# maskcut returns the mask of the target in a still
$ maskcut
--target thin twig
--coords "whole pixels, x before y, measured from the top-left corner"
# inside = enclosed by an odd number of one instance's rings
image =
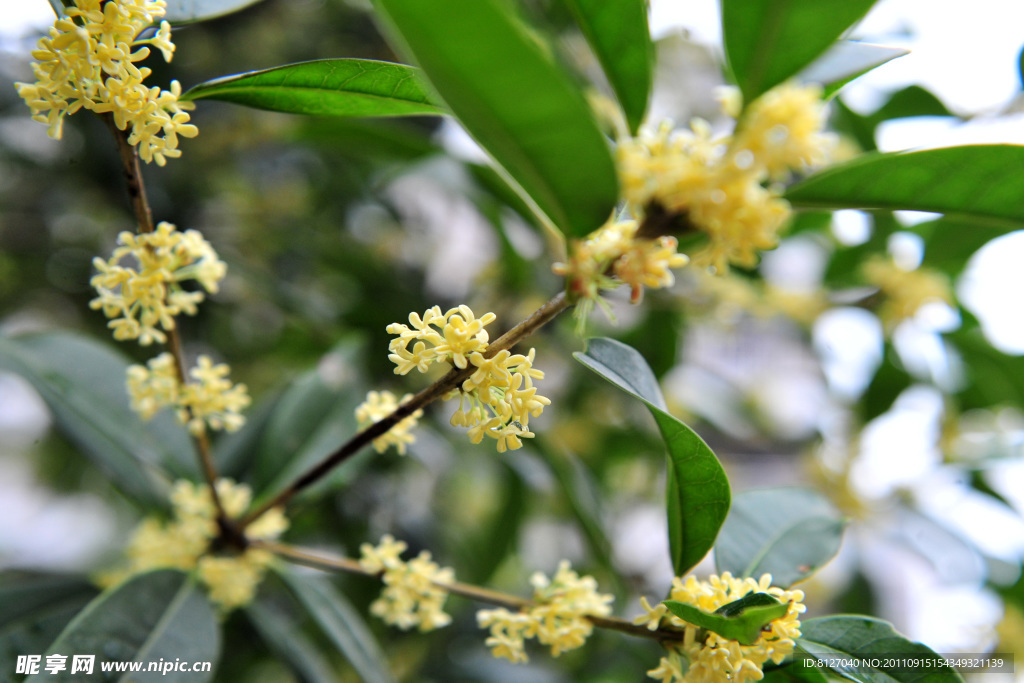
[[[295,480],[283,490],[247,515],[238,524],[243,529],[270,509],[285,505],[296,495],[324,477],[340,464],[377,438],[383,435],[405,418],[460,386],[475,370],[474,366],[463,369],[454,368],[448,373],[401,405],[390,414],[354,435],[351,439]],[[508,349],[552,320],[570,306],[564,292],[559,292],[528,317],[488,345],[485,356],[490,357],[503,350]]]
[[[101,116],[111,131],[115,139],[131,207],[138,225],[138,233],[151,233],[155,231],[151,209],[149,205],[137,149],[129,143],[127,132],[117,128],[112,114],[106,113]],[[205,434],[192,435],[204,477],[208,482],[217,514],[218,523],[224,535],[228,536],[231,541],[242,539],[242,535],[235,528],[225,512],[216,487],[218,475],[212,455],[209,441]],[[167,331],[167,346],[175,361],[177,380],[183,387],[187,382],[185,371],[183,347],[179,331],[176,326]]]
[[[252,541],[251,546],[267,550],[291,562],[326,571],[340,571],[378,578],[384,573],[371,571],[361,566],[359,562],[350,558],[306,550],[290,545],[266,541]],[[532,601],[513,595],[461,582],[433,582],[436,586],[451,594],[457,595],[473,600],[517,611],[534,606]],[[621,632],[637,637],[652,639],[664,642],[682,640],[683,632],[676,629],[663,627],[652,631],[648,628],[617,617],[607,617],[588,615],[586,618],[597,627]]]

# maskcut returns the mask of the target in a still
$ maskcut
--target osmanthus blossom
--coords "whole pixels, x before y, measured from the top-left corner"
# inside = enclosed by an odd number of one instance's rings
[[[771,575],[765,573],[758,581],[752,578],[738,579],[726,572],[721,575],[711,575],[706,582],[689,575],[686,579],[674,578],[669,599],[685,603],[710,613],[751,593],[765,593],[788,605],[786,614],[766,625],[755,643],[745,645],[699,628],[670,613],[662,602],[652,607],[645,597],[640,600],[646,613],[636,618],[634,623],[646,625],[652,632],[665,624],[683,632],[683,639],[677,643],[667,645],[669,652],[647,675],[664,683],[741,683],[763,679],[763,665],[769,661],[778,664],[794,651],[796,638],[800,636],[799,615],[805,611],[803,591],[785,590],[771,585]]]
[[[249,604],[274,556],[268,551],[251,547],[237,552],[215,550],[213,544],[219,533],[214,502],[208,485],[183,480],[176,483],[171,491],[172,517],[167,521],[151,518],[144,519],[134,531],[125,551],[127,558],[126,566],[100,577],[101,584],[115,585],[137,574],[161,568],[170,568],[194,572],[207,589],[211,600],[227,611]],[[251,501],[251,491],[247,485],[234,483],[230,478],[216,481],[217,492],[225,513],[230,517],[240,517],[248,508]],[[255,540],[274,540],[288,528],[288,521],[281,509],[273,507],[245,528],[247,538]]]
[[[355,413],[359,429],[364,429],[393,413],[399,406],[412,398],[412,394],[405,394],[400,401],[390,391],[370,391],[367,395],[367,399],[357,407]],[[421,409],[403,419],[393,426],[384,434],[372,441],[374,449],[379,453],[383,453],[389,446],[394,446],[400,455],[406,455],[406,446],[414,442],[415,438],[411,432],[416,426],[419,418],[424,414]]]
[[[370,612],[389,624],[405,630],[415,627],[424,632],[443,627],[451,623],[451,618],[443,609],[448,593],[443,586],[455,582],[454,571],[450,568],[442,568],[432,561],[429,551],[423,551],[415,558],[407,562],[399,556],[408,548],[404,542],[395,540],[391,535],[385,535],[377,546],[366,543],[361,546],[360,565],[367,571],[380,574],[385,586],[379,598],[371,604]]]
[[[891,257],[876,255],[865,262],[861,268],[863,276],[868,283],[877,287],[883,299],[877,312],[886,330],[890,332],[903,321],[911,318],[925,305],[931,303],[944,303],[953,307],[954,302],[950,280],[945,274],[923,267],[912,269],[901,268]]]
[[[175,48],[170,38],[171,26],[164,20],[150,37],[142,37],[144,31],[165,14],[165,2],[161,0],[75,0],[56,21],[32,53],[36,83],[15,83],[18,92],[30,108],[34,119],[47,124],[49,136],[61,138],[64,117],[83,109],[110,114],[118,129],[129,132],[128,142],[136,147],[143,161],[164,165],[167,158],[179,157],[178,138],[198,135],[198,129],[188,121],[192,103],[179,101],[182,86],[173,80],[168,91],[142,83],[151,73],[151,69],[135,65],[148,57],[151,45],[159,50],[167,62],[171,61]]]

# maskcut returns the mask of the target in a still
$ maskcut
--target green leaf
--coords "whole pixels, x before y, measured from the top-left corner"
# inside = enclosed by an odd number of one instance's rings
[[[215,614],[207,599],[186,574],[172,570],[162,570],[137,576],[116,588],[104,592],[79,614],[49,648],[46,653],[68,655],[68,669],[55,675],[43,671],[26,679],[26,683],[44,683],[52,681],[81,681],[81,674],[71,675],[71,657],[76,654],[95,655],[95,673],[104,662],[155,662],[163,661],[211,662],[214,668],[219,657],[220,633]],[[194,683],[212,680],[214,673],[143,671],[138,673],[128,673],[115,679],[126,683],[171,682]]]
[[[1011,227],[982,224],[946,217],[913,225],[909,230],[920,235],[924,241],[924,252],[921,265],[933,269],[938,270],[954,277],[960,275],[975,252],[990,241],[1012,231]]]
[[[760,637],[763,627],[772,621],[785,616],[789,608],[788,603],[783,603],[767,593],[751,593],[731,603],[722,606],[713,614],[705,612],[691,605],[677,601],[667,600],[663,603],[675,615],[689,623],[745,645],[752,645]]]
[[[1024,226],[1024,193],[1020,190],[1019,170],[1024,164],[1024,146],[996,144],[963,146],[904,153],[870,153],[811,176],[789,188],[785,196],[795,207],[839,209],[846,208],[902,209],[945,213],[966,219],[1016,227]]]
[[[396,680],[388,667],[387,659],[363,619],[345,598],[323,577],[312,574],[300,574],[293,571],[284,570],[277,572],[293,594],[348,661],[363,680],[385,683]]]
[[[995,349],[984,336],[980,328],[966,324],[959,329],[943,336],[951,342],[959,352],[963,362],[964,382],[955,396],[960,411],[1004,405],[1024,406],[1024,356],[1012,356]]]
[[[799,80],[824,85],[826,97],[830,97],[847,83],[881,65],[909,53],[908,49],[873,44],[856,41],[843,40],[836,43],[798,75]]]
[[[743,94],[746,103],[798,73],[826,51],[846,29],[865,15],[876,0],[852,0],[830,4],[827,11],[822,11],[821,3],[816,0],[722,0],[721,7],[724,45],[729,66]]]
[[[587,40],[597,57],[621,105],[631,131],[635,134],[643,120],[650,97],[653,79],[654,50],[649,31],[646,0],[619,0],[613,3],[602,0],[565,0]]]
[[[139,499],[162,504],[164,497],[159,493],[170,477],[197,477],[196,460],[192,444],[185,429],[168,413],[159,414],[146,423],[130,409],[125,383],[127,359],[109,347],[85,337],[66,332],[47,332],[0,338],[0,368],[15,372],[31,383],[47,404],[62,432],[127,493]]]
[[[235,432],[223,434],[214,442],[213,455],[220,475],[238,480],[246,479],[249,471],[253,466],[256,453],[270,419],[274,413],[283,392],[277,391],[263,398],[245,412],[245,424]]]
[[[166,0],[166,12],[164,19],[172,23],[188,23],[204,21],[239,11],[261,0]]]
[[[254,602],[244,609],[250,623],[259,634],[268,649],[289,665],[302,681],[320,682],[338,680],[338,674],[312,641],[300,630],[295,622],[281,610],[269,603]]]
[[[759,578],[763,573],[771,573],[773,585],[785,588],[808,577],[835,555],[839,548],[845,522],[826,499],[810,489],[785,488],[743,492],[734,498],[733,505],[715,546],[715,557],[718,574],[729,570],[734,576]]]
[[[717,457],[696,433],[669,413],[656,379],[641,355],[630,347],[612,339],[590,338],[586,353],[574,353],[575,358],[590,369],[645,403],[653,415],[668,449],[668,470],[667,501],[670,549],[676,576],[683,576],[704,557],[711,548],[729,510],[731,494],[727,477]]]
[[[765,665],[763,683],[830,683],[819,667],[812,666],[801,657],[777,667],[773,667],[770,662]]]
[[[435,4],[418,0],[375,0],[375,5],[398,46],[419,65],[458,120],[548,218],[560,229],[573,236],[584,236],[606,222],[618,198],[617,179],[608,144],[598,128],[586,100],[564,72],[543,49],[534,34],[512,15],[503,0],[449,0],[440,12]]]
[[[44,652],[76,614],[97,594],[98,590],[81,576],[38,574],[23,574],[19,572],[6,572],[0,575],[0,662],[13,663],[18,655]]]
[[[443,114],[444,110],[425,85],[418,69],[406,65],[365,59],[323,59],[292,64],[213,79],[196,85],[182,95],[181,100],[215,99],[267,110],[298,114],[341,117],[372,117]]]
[[[806,620],[801,623],[801,636],[797,641],[797,651],[805,654],[805,658],[813,657],[832,666],[827,667],[844,678],[862,683],[954,683],[963,681],[960,675],[946,664],[944,659],[922,644],[910,641],[895,631],[891,625],[884,621],[868,617],[839,615]],[[902,659],[917,660],[917,666],[882,666]]]

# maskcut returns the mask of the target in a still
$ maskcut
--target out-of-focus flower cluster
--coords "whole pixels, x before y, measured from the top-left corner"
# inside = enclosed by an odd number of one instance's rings
[[[866,281],[878,288],[883,300],[878,309],[878,314],[886,330],[891,332],[900,322],[912,318],[920,308],[929,303],[944,303],[951,306],[955,305],[953,299],[949,278],[943,274],[926,268],[907,270],[900,267],[890,257],[877,255],[862,264],[862,271]]]
[[[412,398],[412,394],[406,394],[400,401],[390,391],[369,391],[365,401],[357,407],[355,413],[360,431],[364,429],[393,413],[399,406]],[[390,428],[387,432],[373,440],[373,446],[378,453],[382,453],[390,446],[394,446],[400,455],[405,455],[407,445],[413,443],[416,439],[410,432],[416,427],[418,420],[423,414],[423,410],[419,409]]]
[[[609,616],[613,596],[597,593],[597,581],[591,576],[580,576],[570,569],[569,561],[563,561],[553,578],[549,579],[539,572],[530,579],[534,589],[533,604],[515,612],[502,608],[477,612],[477,620],[480,628],[490,628],[490,637],[485,641],[495,657],[507,659],[515,663],[529,661],[525,649],[525,639],[535,638],[542,644],[550,647],[552,655],[556,657],[565,652],[582,646],[593,631],[593,625],[588,616]]]
[[[824,109],[820,87],[784,84],[762,95],[742,112],[735,91],[725,98],[726,113],[739,119],[732,135],[714,136],[708,122],[696,118],[688,130],[673,130],[670,124],[664,124],[655,131],[642,130],[637,137],[620,139],[615,152],[623,194],[633,214],[640,219],[664,211],[687,230],[703,232],[708,243],[691,255],[696,264],[713,267],[717,273],[727,272],[730,263],[746,267],[756,265],[758,251],[773,248],[792,211],[773,182],[784,179],[794,170],[804,170],[826,163],[837,139],[823,131]]]
[[[717,683],[724,680],[736,683],[763,678],[762,666],[769,660],[777,664],[794,651],[796,637],[800,636],[799,615],[805,611],[803,591],[772,587],[770,574],[763,575],[759,581],[752,578],[737,579],[727,572],[719,576],[711,575],[707,581],[701,581],[690,575],[685,580],[674,578],[669,599],[688,604],[710,613],[751,593],[766,593],[789,606],[786,614],[768,624],[753,645],[744,645],[711,632],[702,634],[700,629],[671,614],[662,602],[652,607],[645,598],[640,599],[646,613],[636,618],[635,623],[643,624],[653,631],[665,624],[684,631],[683,641],[668,646],[669,654],[662,658],[658,667],[648,672],[649,676],[665,683]]]
[[[127,371],[127,386],[132,409],[148,420],[163,407],[174,407],[178,421],[186,425],[192,434],[199,435],[207,429],[234,431],[244,424],[245,418],[239,413],[251,403],[245,383],[234,385],[226,378],[231,369],[225,364],[214,365],[209,356],[198,356],[197,365],[190,370],[191,381],[183,384],[179,382],[175,359],[171,353],[165,352],[150,360],[146,366],[132,364]]]
[[[84,108],[99,113],[110,113],[119,130],[130,130],[129,143],[136,146],[142,159],[163,166],[168,158],[179,157],[178,137],[194,137],[198,132],[185,110],[193,108],[191,103],[179,101],[181,86],[173,80],[169,91],[147,86],[142,82],[151,74],[151,68],[135,66],[150,55],[149,44],[159,49],[167,62],[171,61],[175,47],[171,41],[169,23],[164,21],[150,38],[140,38],[140,34],[166,12],[164,0],[76,0],[37,43],[32,67],[38,82],[15,84],[19,94],[31,108],[34,119],[48,124],[50,137],[61,138],[64,116]]]
[[[484,327],[495,319],[495,314],[489,312],[477,319],[469,306],[462,305],[444,313],[436,306],[424,312],[423,317],[413,312],[409,317],[410,325],[394,323],[387,327],[387,332],[398,336],[390,342],[390,358],[396,365],[395,373],[405,375],[414,368],[425,373],[432,364],[446,361],[460,369],[475,368],[472,375],[445,398],[459,397],[459,407],[451,418],[451,425],[468,427],[470,440],[479,444],[485,436],[495,440],[499,452],[518,449],[523,445],[521,439],[533,437],[534,433],[529,430],[529,417],[538,417],[551,400],[538,394],[533,381],[544,378],[544,373],[533,367],[535,353],[532,348],[527,355],[512,354],[506,349],[492,355],[487,354],[489,337]]]
[[[210,544],[218,535],[217,512],[209,486],[182,480],[174,485],[171,496],[173,515],[167,522],[152,518],[144,519],[134,532],[126,548],[127,566],[101,577],[100,582],[111,586],[140,573],[161,568],[171,568],[194,572],[209,591],[210,598],[226,611],[250,603],[273,556],[268,551],[257,548],[249,548],[234,554],[212,554]],[[228,479],[219,479],[216,484],[218,497],[228,517],[238,517],[247,510],[251,501],[251,489]],[[280,508],[273,508],[246,527],[247,539],[274,540],[288,528],[288,521]]]
[[[406,563],[399,557],[408,545],[386,534],[377,546],[366,543],[361,546],[360,565],[367,571],[380,574],[385,587],[380,597],[370,605],[371,612],[389,624],[405,630],[415,627],[422,633],[448,625],[452,618],[442,610],[448,594],[442,585],[454,583],[455,579],[454,571],[450,568],[442,568],[432,561],[429,551],[423,551],[415,558]]]

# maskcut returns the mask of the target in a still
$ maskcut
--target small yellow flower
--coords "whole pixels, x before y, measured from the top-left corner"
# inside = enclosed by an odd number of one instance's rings
[[[796,638],[800,636],[799,616],[806,609],[802,602],[804,595],[801,590],[785,590],[771,586],[771,575],[765,574],[758,581],[751,578],[736,579],[728,571],[720,576],[711,575],[707,581],[700,581],[690,574],[685,580],[674,578],[669,599],[689,604],[710,613],[751,593],[764,592],[789,605],[784,616],[769,623],[753,645],[744,645],[712,633],[702,634],[700,629],[669,613],[662,604],[653,607],[643,598],[641,603],[646,613],[633,620],[653,630],[664,624],[683,630],[683,641],[669,646],[669,654],[647,675],[666,683],[716,683],[723,680],[739,682],[762,679],[763,665],[770,660],[777,664],[794,651]]]
[[[869,283],[878,287],[884,299],[878,310],[878,314],[887,330],[891,332],[898,324],[913,317],[921,307],[929,303],[938,302],[955,305],[948,277],[938,272],[925,268],[906,270],[899,267],[890,257],[876,256],[863,263],[862,270],[865,278]]]
[[[137,147],[143,161],[164,165],[167,158],[180,156],[178,137],[194,137],[198,132],[185,110],[193,107],[192,103],[180,102],[180,84],[173,80],[170,90],[144,86],[143,82],[151,73],[150,68],[135,65],[149,56],[149,44],[160,50],[165,60],[170,62],[175,48],[170,37],[170,26],[165,20],[150,39],[139,39],[141,32],[166,13],[163,0],[76,0],[55,22],[48,35],[40,39],[32,55],[36,83],[15,83],[18,92],[30,108],[34,119],[48,124],[50,137],[61,138],[64,117],[84,108],[99,113],[110,113],[120,131],[130,129],[129,142]]]
[[[407,394],[399,401],[390,391],[369,391],[366,401],[359,405],[355,411],[359,429],[362,430],[388,416],[396,410],[399,406],[412,398],[412,394]],[[373,440],[373,446],[378,453],[382,453],[390,446],[394,446],[400,455],[405,455],[407,445],[414,443],[415,437],[410,433],[416,426],[419,418],[423,416],[423,410],[419,409],[399,422],[383,435]]]
[[[433,630],[448,625],[452,618],[442,610],[448,594],[443,585],[455,582],[454,571],[450,568],[442,568],[432,561],[429,552],[423,551],[415,558],[408,562],[401,560],[400,555],[406,548],[406,544],[386,534],[376,548],[368,543],[361,546],[360,565],[368,571],[381,574],[381,579],[385,585],[380,597],[371,604],[370,611],[387,623],[405,630],[416,627],[422,632]]]
[[[588,617],[610,615],[613,596],[598,593],[596,580],[588,576],[581,577],[570,569],[569,561],[562,561],[554,577],[550,579],[538,572],[530,579],[534,589],[533,604],[515,613],[506,609],[482,610],[477,613],[478,626],[490,629],[490,636],[484,643],[492,649],[492,655],[516,663],[529,661],[523,645],[526,638],[536,638],[540,643],[550,647],[552,656],[556,657],[565,652],[582,646],[593,631],[593,625]]]

